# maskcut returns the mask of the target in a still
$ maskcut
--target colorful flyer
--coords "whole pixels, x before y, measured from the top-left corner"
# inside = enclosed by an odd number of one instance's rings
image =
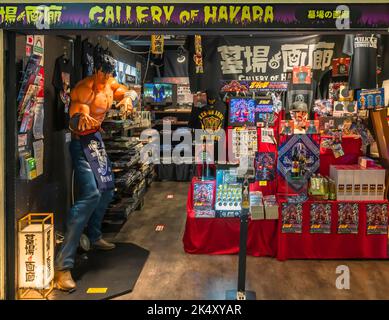
[[[312,78],[312,72],[311,67],[307,66],[294,66],[293,69],[293,76],[292,83],[295,84],[311,84]]]
[[[359,218],[359,207],[357,203],[338,203],[338,234],[358,234]]]
[[[214,190],[213,186],[214,186],[213,182],[204,181],[194,182],[193,199],[193,206],[195,213],[195,218],[202,217],[214,217],[215,213],[213,209],[214,201]]]
[[[275,179],[275,170],[276,166],[275,153],[273,152],[256,152],[255,163],[256,181],[271,181]]]
[[[292,135],[294,131],[294,121],[292,120],[281,120],[281,127],[280,134],[283,135]]]
[[[327,203],[312,203],[310,207],[310,233],[318,233],[329,234],[331,231],[331,204]]]
[[[388,232],[388,204],[367,204],[366,208],[367,222],[367,234],[370,235],[377,234],[382,235],[386,235]]]
[[[301,233],[302,231],[302,204],[300,203],[296,204],[292,203],[282,203],[282,232],[285,233]]]

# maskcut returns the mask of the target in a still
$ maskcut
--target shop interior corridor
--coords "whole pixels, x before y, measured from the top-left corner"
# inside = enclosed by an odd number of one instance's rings
[[[182,238],[185,226],[187,193],[190,183],[166,182],[154,182],[145,197],[145,204],[141,211],[134,212],[117,235],[108,234],[107,239],[119,242],[128,242],[136,244],[149,250],[150,254],[133,292],[115,299],[225,299],[225,290],[236,289],[238,255],[196,255],[186,254],[183,249]],[[269,299],[387,299],[389,295],[389,261],[367,260],[291,260],[280,262],[273,258],[247,257],[247,290],[255,290],[258,300]],[[340,290],[336,288],[336,268],[342,264],[350,268],[350,290]],[[156,225],[164,225],[164,230],[159,232],[155,231]],[[171,194],[174,198],[167,198]]]

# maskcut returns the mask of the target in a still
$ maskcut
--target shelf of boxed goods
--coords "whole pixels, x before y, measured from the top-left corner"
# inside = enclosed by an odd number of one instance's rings
[[[107,152],[111,160],[113,169],[115,174],[115,194],[114,199],[107,210],[103,223],[103,230],[106,232],[117,232],[127,220],[130,214],[143,206],[143,199],[147,186],[151,184],[152,180],[146,175],[141,173],[139,169],[141,167],[140,160],[140,154],[143,144],[138,138],[132,136],[136,129],[150,128],[150,123],[146,124],[141,120],[134,124],[133,120],[127,121],[107,119],[102,123],[106,130],[104,135]],[[152,169],[147,173],[152,175]],[[117,127],[112,129],[113,125]]]

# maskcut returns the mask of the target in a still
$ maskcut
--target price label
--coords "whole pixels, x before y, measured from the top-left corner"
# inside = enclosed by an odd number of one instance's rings
[[[267,181],[259,181],[259,186],[267,186]]]

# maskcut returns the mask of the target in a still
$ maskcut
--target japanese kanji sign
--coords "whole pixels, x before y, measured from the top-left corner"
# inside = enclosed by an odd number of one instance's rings
[[[47,224],[43,230],[42,229],[41,225],[31,224],[24,228],[19,234],[19,253],[18,257],[19,261],[19,277],[18,288],[24,288],[43,289],[48,287],[54,276],[54,230],[52,225]]]
[[[319,80],[322,74],[330,69],[333,58],[341,54],[344,38],[340,36],[323,36],[314,35],[310,36],[282,36],[274,37],[226,36],[215,36],[203,37],[204,63],[204,75],[191,74],[191,83],[196,83],[200,88],[192,88],[192,91],[200,91],[207,88],[213,88],[217,90],[228,87],[237,81],[248,88],[255,88],[257,84],[280,84],[288,82],[292,77],[293,67],[309,66],[312,71],[312,79]]]
[[[380,28],[385,31],[389,23],[389,7],[385,4],[351,4],[347,5],[325,4],[248,4],[244,5],[234,4],[200,4],[196,3],[156,4],[133,4],[113,3],[107,4],[85,3],[60,3],[54,2],[50,4],[0,4],[0,25],[4,28],[19,29],[99,29],[104,28],[123,29],[132,28],[155,29],[163,28],[176,29],[191,27],[196,28],[206,28],[233,29],[237,28],[256,29],[307,29],[339,29],[339,21],[348,20],[351,29],[363,29]],[[266,48],[257,48],[257,59],[266,54]]]

